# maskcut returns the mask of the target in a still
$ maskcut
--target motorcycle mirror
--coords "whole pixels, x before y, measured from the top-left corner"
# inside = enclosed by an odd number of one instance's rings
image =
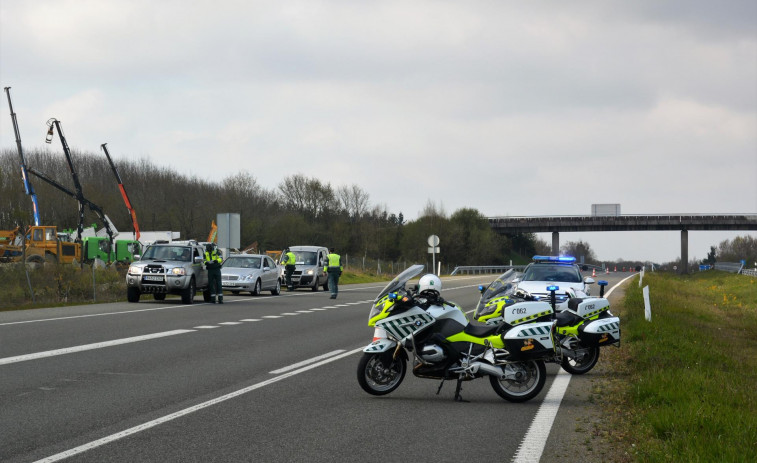
[[[479,292],[483,293],[485,291],[485,287],[483,285],[479,285],[478,288]]]
[[[389,299],[392,300],[396,300],[398,298],[398,294],[396,293],[389,293],[388,296]]]
[[[598,284],[600,287],[600,297],[604,297],[604,294],[605,288],[608,284],[608,282],[604,280],[600,280],[598,283]]]
[[[559,290],[559,286],[553,285],[551,285],[546,288],[550,293],[550,301],[553,311],[553,315],[556,311],[556,296],[555,291]]]

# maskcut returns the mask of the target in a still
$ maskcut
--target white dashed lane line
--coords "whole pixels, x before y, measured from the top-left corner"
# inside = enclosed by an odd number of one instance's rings
[[[214,326],[202,325],[204,326],[199,326],[193,327],[196,329],[208,329],[219,328],[219,326]]]

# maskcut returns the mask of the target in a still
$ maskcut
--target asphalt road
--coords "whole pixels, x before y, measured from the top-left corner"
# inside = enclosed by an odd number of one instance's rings
[[[0,462],[62,461],[73,462],[197,462],[276,461],[304,462],[361,461],[365,462],[416,461],[454,462],[471,458],[510,461],[518,450],[559,369],[549,364],[546,388],[537,398],[521,405],[507,402],[498,397],[486,379],[464,383],[462,394],[468,403],[453,402],[454,382],[448,382],[437,396],[438,381],[408,376],[398,390],[384,397],[368,396],[355,381],[360,350],[372,340],[372,328],[366,326],[370,304],[384,284],[344,285],[336,302],[324,292],[297,291],[276,296],[226,296],[224,305],[203,304],[199,295],[194,305],[182,305],[177,298],[158,302],[144,296],[139,304],[117,303],[0,313]],[[472,310],[478,298],[477,285],[490,282],[496,275],[444,278],[444,297]],[[606,275],[611,287],[628,273]],[[591,374],[572,378],[570,388],[590,379]]]

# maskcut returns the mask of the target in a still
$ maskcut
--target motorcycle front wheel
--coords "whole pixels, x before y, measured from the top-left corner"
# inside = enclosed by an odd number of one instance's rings
[[[391,354],[386,353],[380,354],[373,354],[365,353],[361,358],[358,365],[357,374],[358,382],[364,391],[373,395],[383,395],[388,394],[395,390],[401,383],[405,376],[407,367],[405,359],[401,357],[391,360]]]
[[[516,379],[500,379],[494,376],[490,376],[490,381],[493,388],[498,395],[504,399],[511,402],[524,402],[531,399],[540,393],[544,386],[546,379],[546,368],[544,362],[540,360],[532,360],[508,365],[516,370]]]
[[[565,356],[561,363],[562,368],[569,373],[576,375],[584,374],[591,370],[596,364],[599,358],[599,347],[583,347],[578,340],[574,338],[570,338],[566,343],[565,347],[578,352],[578,356],[572,357]]]

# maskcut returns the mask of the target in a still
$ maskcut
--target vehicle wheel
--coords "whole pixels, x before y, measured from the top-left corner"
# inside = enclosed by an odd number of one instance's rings
[[[261,291],[261,282],[259,278],[257,281],[256,279],[255,285],[253,289],[253,291],[251,291],[251,295],[255,296],[260,295]]]
[[[207,289],[203,291],[203,299],[205,303],[210,303],[212,298],[211,299],[211,295],[210,290],[207,290]]]
[[[278,279],[277,279],[275,288],[271,290],[272,295],[279,295],[281,291],[281,281]]]
[[[516,379],[500,379],[494,376],[490,376],[490,381],[493,388],[498,395],[504,399],[511,402],[524,402],[531,399],[540,393],[544,386],[546,379],[546,368],[544,362],[540,360],[531,360],[527,361],[508,364],[507,368],[512,368],[515,373]]]
[[[55,255],[51,253],[47,253],[45,256],[45,262],[51,264],[57,264],[58,261],[56,255]]]
[[[391,359],[391,353],[375,354],[371,354],[365,353],[360,359],[357,370],[357,376],[358,382],[363,390],[372,395],[383,395],[388,394],[397,389],[403,380],[406,373],[407,366],[404,358],[400,357],[391,362],[389,365],[385,365],[385,359]]]
[[[139,302],[140,296],[140,292],[138,288],[134,287],[127,287],[127,298],[128,302],[133,303],[135,303]]]
[[[329,289],[328,277],[326,281],[326,282],[323,286],[323,290],[326,291],[330,290]]]
[[[196,294],[196,286],[194,278],[192,278],[187,288],[182,291],[181,295],[182,303],[185,304],[191,304],[194,302],[194,298]]]
[[[584,374],[591,370],[596,364],[599,358],[600,351],[599,347],[583,347],[576,338],[570,338],[562,344],[567,348],[576,351],[578,355],[574,358],[565,356],[561,363],[562,368],[569,373],[576,375]]]
[[[32,270],[35,269],[39,268],[43,266],[45,262],[45,260],[42,256],[36,255],[32,255],[28,257],[27,256],[26,263],[27,267]]]
[[[155,300],[162,301],[166,299],[166,294],[164,293],[154,293],[153,296]]]
[[[311,288],[311,289],[313,292],[317,292],[319,288],[319,279],[320,278],[316,277],[314,283],[314,284]]]
[[[230,292],[234,295],[239,295],[240,293],[240,291],[238,290],[233,290]]]

